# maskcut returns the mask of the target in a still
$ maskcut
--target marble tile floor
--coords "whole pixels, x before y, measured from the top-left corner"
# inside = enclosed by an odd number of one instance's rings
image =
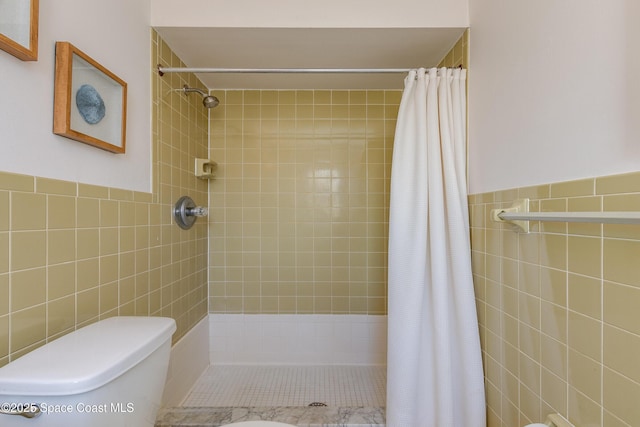
[[[216,366],[210,368],[202,375],[180,407],[161,409],[155,427],[215,427],[235,422],[257,420],[279,421],[302,427],[377,427],[385,425],[385,410],[386,368],[382,366]],[[308,406],[314,402],[320,402],[328,406]]]
[[[385,427],[385,412],[383,407],[243,407],[229,408],[209,407],[181,407],[161,410],[154,427],[217,427],[235,422],[261,420],[276,421],[290,424],[300,427]]]

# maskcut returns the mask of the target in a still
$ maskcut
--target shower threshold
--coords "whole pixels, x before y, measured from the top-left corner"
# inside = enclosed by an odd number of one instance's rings
[[[155,427],[216,427],[234,422],[258,420],[277,421],[303,427],[346,427],[379,427],[385,425],[386,368],[382,366],[211,366],[199,379],[181,407],[161,409]]]

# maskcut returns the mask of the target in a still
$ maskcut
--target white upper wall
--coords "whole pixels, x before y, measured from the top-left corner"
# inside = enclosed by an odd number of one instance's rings
[[[152,0],[152,13],[151,22],[153,27],[195,27],[294,28],[414,28],[467,27],[469,22],[468,11],[468,0],[407,0],[389,1],[343,0],[302,1],[298,0],[191,0],[187,3],[173,0]]]
[[[640,40],[640,3],[636,0],[511,0],[470,0],[470,75],[469,96],[470,192],[474,193],[640,170],[640,56],[637,51]]]
[[[0,50],[0,170],[5,171],[141,191],[151,191],[150,120],[150,0],[58,0],[40,2],[39,57],[37,62],[24,62]],[[128,101],[126,154],[113,154],[52,133],[55,54],[55,41],[68,41],[128,83]]]

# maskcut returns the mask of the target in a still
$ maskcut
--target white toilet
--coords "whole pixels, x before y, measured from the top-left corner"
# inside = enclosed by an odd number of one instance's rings
[[[0,425],[4,427],[114,427],[153,427],[160,405],[168,367],[172,335],[176,328],[174,319],[159,317],[112,317],[77,330],[47,344],[0,368]]]

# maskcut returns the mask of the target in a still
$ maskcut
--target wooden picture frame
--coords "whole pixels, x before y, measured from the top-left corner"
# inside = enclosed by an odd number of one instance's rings
[[[56,55],[54,101],[54,133],[81,142],[115,153],[125,153],[127,84],[113,73],[68,42],[56,42]]]
[[[3,0],[0,4],[0,49],[1,49],[24,61],[36,61],[38,58],[38,31],[39,9],[39,0],[30,0],[28,3],[23,0]]]

